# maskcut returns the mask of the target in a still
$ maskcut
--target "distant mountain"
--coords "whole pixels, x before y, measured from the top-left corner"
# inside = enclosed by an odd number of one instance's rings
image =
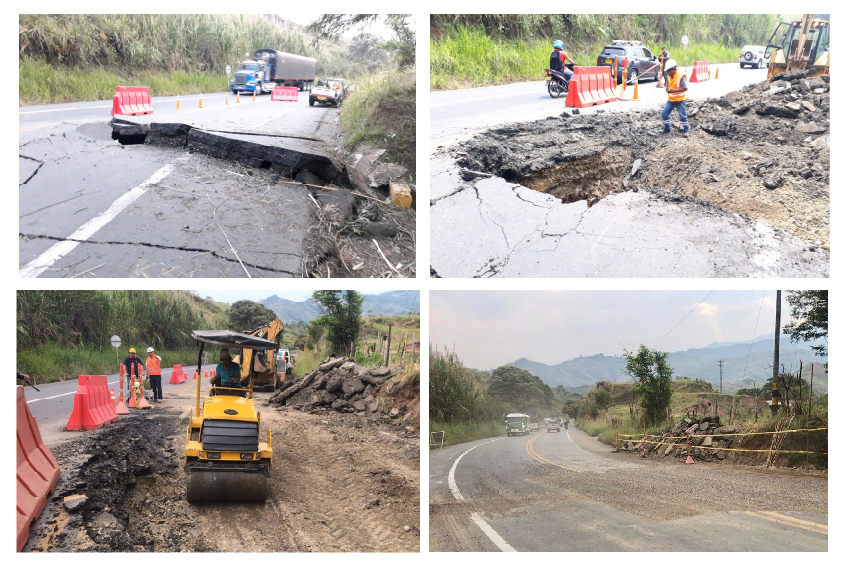
[[[385,293],[370,295],[365,295],[363,306],[363,316],[384,316],[397,315],[420,312],[419,291],[390,291]],[[316,301],[309,299],[303,302],[290,301],[274,295],[259,302],[276,313],[281,322],[308,322],[322,315],[322,310]]]
[[[718,360],[723,360],[723,387],[725,392],[733,392],[741,388],[751,388],[754,381],[760,388],[772,374],[772,361],[774,342],[772,335],[767,335],[750,342],[733,343],[721,342],[702,348],[669,353],[668,362],[674,369],[674,375],[700,379],[710,382],[717,388],[720,375]],[[551,387],[562,384],[567,390],[586,385],[591,386],[602,380],[627,382],[631,380],[625,371],[626,360],[622,357],[598,354],[591,356],[579,357],[554,365],[548,365],[521,358],[509,364],[526,370],[540,378]],[[822,365],[827,362],[827,358],[815,356],[808,343],[792,344],[788,338],[781,338],[780,363],[784,364],[786,370],[798,371],[799,361],[803,361],[803,378],[809,379],[812,361],[814,366],[814,393],[828,393],[828,379]]]

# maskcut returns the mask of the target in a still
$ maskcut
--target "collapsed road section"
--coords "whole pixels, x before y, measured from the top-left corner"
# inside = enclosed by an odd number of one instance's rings
[[[203,111],[166,112],[152,116],[115,115],[109,123],[59,123],[22,139],[19,149],[20,173],[19,251],[21,277],[359,277],[415,275],[415,211],[392,203],[390,188],[405,181],[406,169],[372,159],[346,154],[338,147],[335,110],[308,107],[304,100],[284,106],[266,101]]]
[[[792,71],[715,99],[688,102],[692,138],[660,133],[661,122],[656,112],[595,112],[585,116],[576,110],[535,122],[519,123],[488,131],[441,153],[432,171],[435,196],[431,202],[433,273],[445,277],[531,276],[730,277],[823,277],[829,274],[829,134],[830,82],[828,76],[807,78],[804,71]]]

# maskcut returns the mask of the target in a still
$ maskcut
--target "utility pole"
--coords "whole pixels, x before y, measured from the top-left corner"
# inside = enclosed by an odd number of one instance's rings
[[[719,395],[722,394],[722,373],[723,361],[722,359],[718,361],[720,373],[720,378],[719,393],[716,397],[715,402],[715,416],[718,416],[718,411]]]
[[[757,423],[758,417],[758,401],[759,397],[756,388],[756,384],[753,380],[753,393],[755,400],[755,420]]]
[[[779,407],[779,399],[780,395],[778,387],[779,383],[779,361],[780,339],[781,307],[781,290],[776,290],[776,309],[774,350],[773,367],[773,372],[771,410],[774,415],[778,413]]]

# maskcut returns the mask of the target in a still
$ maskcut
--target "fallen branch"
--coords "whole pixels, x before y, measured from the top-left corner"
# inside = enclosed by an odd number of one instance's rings
[[[376,240],[372,239],[374,240],[372,240],[376,247],[380,255],[392,271],[398,274],[398,270],[394,267],[392,265],[381,250]]]
[[[94,267],[90,269],[73,276],[70,278],[75,278],[88,273],[97,269],[101,267],[106,264],[101,264],[99,265]]]
[[[337,191],[343,188],[335,188],[310,184],[296,182],[280,181],[279,179],[279,183],[294,185],[301,185],[318,189],[329,191]],[[386,205],[392,205],[391,201],[383,201],[379,199],[362,194],[355,191],[350,191],[351,194],[358,197],[374,201]]]

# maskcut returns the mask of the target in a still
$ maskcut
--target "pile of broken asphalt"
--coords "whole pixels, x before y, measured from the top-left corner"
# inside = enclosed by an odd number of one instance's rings
[[[653,112],[606,113],[600,110],[586,116],[575,110],[537,122],[515,124],[491,130],[452,149],[464,181],[498,176],[569,202],[587,200],[590,207],[612,193],[641,189],[667,201],[692,201],[765,222],[811,244],[810,250],[829,249],[830,99],[830,79],[826,75],[808,78],[804,70],[785,73],[718,98],[687,102],[692,138],[684,139],[679,131],[663,135],[660,115]]]

